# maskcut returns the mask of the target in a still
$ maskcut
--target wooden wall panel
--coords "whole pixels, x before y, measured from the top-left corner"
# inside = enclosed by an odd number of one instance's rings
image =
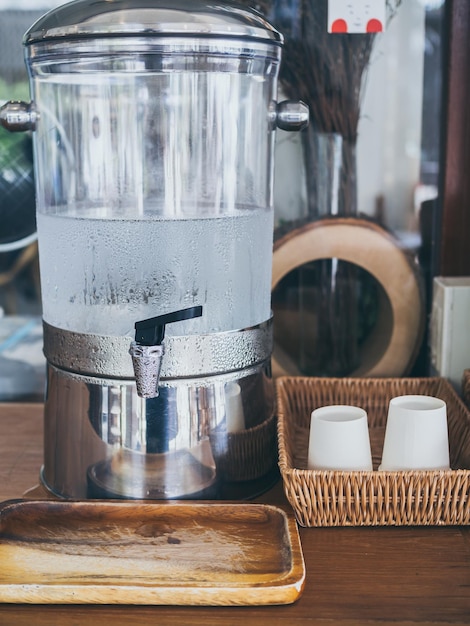
[[[446,50],[444,62],[443,139],[442,144],[441,191],[442,207],[436,226],[437,238],[437,250],[434,274],[446,276],[463,276],[470,275],[470,36],[470,0],[448,0],[446,12]]]

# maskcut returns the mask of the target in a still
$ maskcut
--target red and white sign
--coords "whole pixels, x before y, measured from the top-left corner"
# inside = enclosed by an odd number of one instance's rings
[[[375,33],[385,31],[386,13],[386,0],[328,0],[328,33]]]

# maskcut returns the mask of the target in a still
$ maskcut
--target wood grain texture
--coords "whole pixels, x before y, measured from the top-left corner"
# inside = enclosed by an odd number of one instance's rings
[[[468,174],[470,163],[470,116],[468,103],[470,96],[470,74],[468,70],[470,61],[470,40],[468,36],[470,25],[470,3],[466,0],[446,0],[446,25],[444,81],[443,134],[441,177],[442,214],[436,229],[440,240],[440,244],[434,270],[434,275],[451,276],[466,276],[470,274],[470,257],[468,253],[470,226],[470,178]]]
[[[298,598],[303,588],[305,569],[295,521],[279,508],[258,504],[104,502],[24,501],[5,502],[0,510],[0,601],[5,602],[42,603],[213,605],[255,605],[292,603]]]
[[[347,527],[299,529],[307,572],[305,589],[299,600],[292,605],[252,607],[209,607],[46,605],[0,605],[0,626],[129,626],[163,625],[206,626],[213,624],[271,626],[384,626],[445,626],[470,624],[470,527]],[[3,426],[0,441],[0,464],[2,480],[0,484],[0,501],[15,496],[20,498],[24,490],[36,484],[42,451],[41,407],[0,405],[0,422]],[[261,498],[259,502],[290,508],[279,484]],[[21,472],[15,471],[17,456],[22,458]],[[28,440],[23,437],[25,432],[35,436]],[[19,419],[23,428],[16,428]]]
[[[40,469],[43,457],[43,405],[35,403],[25,404],[6,403],[1,405],[0,422],[0,501],[21,496],[24,492],[38,482]]]
[[[361,348],[361,363],[351,376],[401,376],[408,372],[414,361],[423,336],[425,321],[422,286],[415,262],[394,237],[379,225],[369,220],[358,218],[341,218],[336,217],[317,220],[292,231],[274,243],[272,285],[273,290],[290,272],[306,264],[322,259],[335,258],[358,266],[374,277],[386,295],[387,306],[380,306],[377,327]],[[299,374],[297,369],[275,345],[272,359],[274,376]],[[388,337],[388,344],[384,345],[383,337]]]

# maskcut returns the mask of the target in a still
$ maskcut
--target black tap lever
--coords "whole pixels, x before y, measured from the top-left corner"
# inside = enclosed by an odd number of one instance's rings
[[[135,341],[141,345],[148,346],[161,345],[164,338],[166,325],[170,323],[186,320],[202,316],[202,305],[193,307],[173,312],[144,320],[135,323]]]

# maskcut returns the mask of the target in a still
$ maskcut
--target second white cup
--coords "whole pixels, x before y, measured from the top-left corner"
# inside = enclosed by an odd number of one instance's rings
[[[382,460],[379,470],[418,470],[449,469],[449,452],[446,404],[443,400],[435,397],[423,395],[407,395],[394,398],[390,401],[385,433]]]
[[[366,411],[358,407],[343,405],[332,405],[318,408],[312,412],[309,441],[308,464],[309,469],[351,471],[372,470],[372,459]]]

